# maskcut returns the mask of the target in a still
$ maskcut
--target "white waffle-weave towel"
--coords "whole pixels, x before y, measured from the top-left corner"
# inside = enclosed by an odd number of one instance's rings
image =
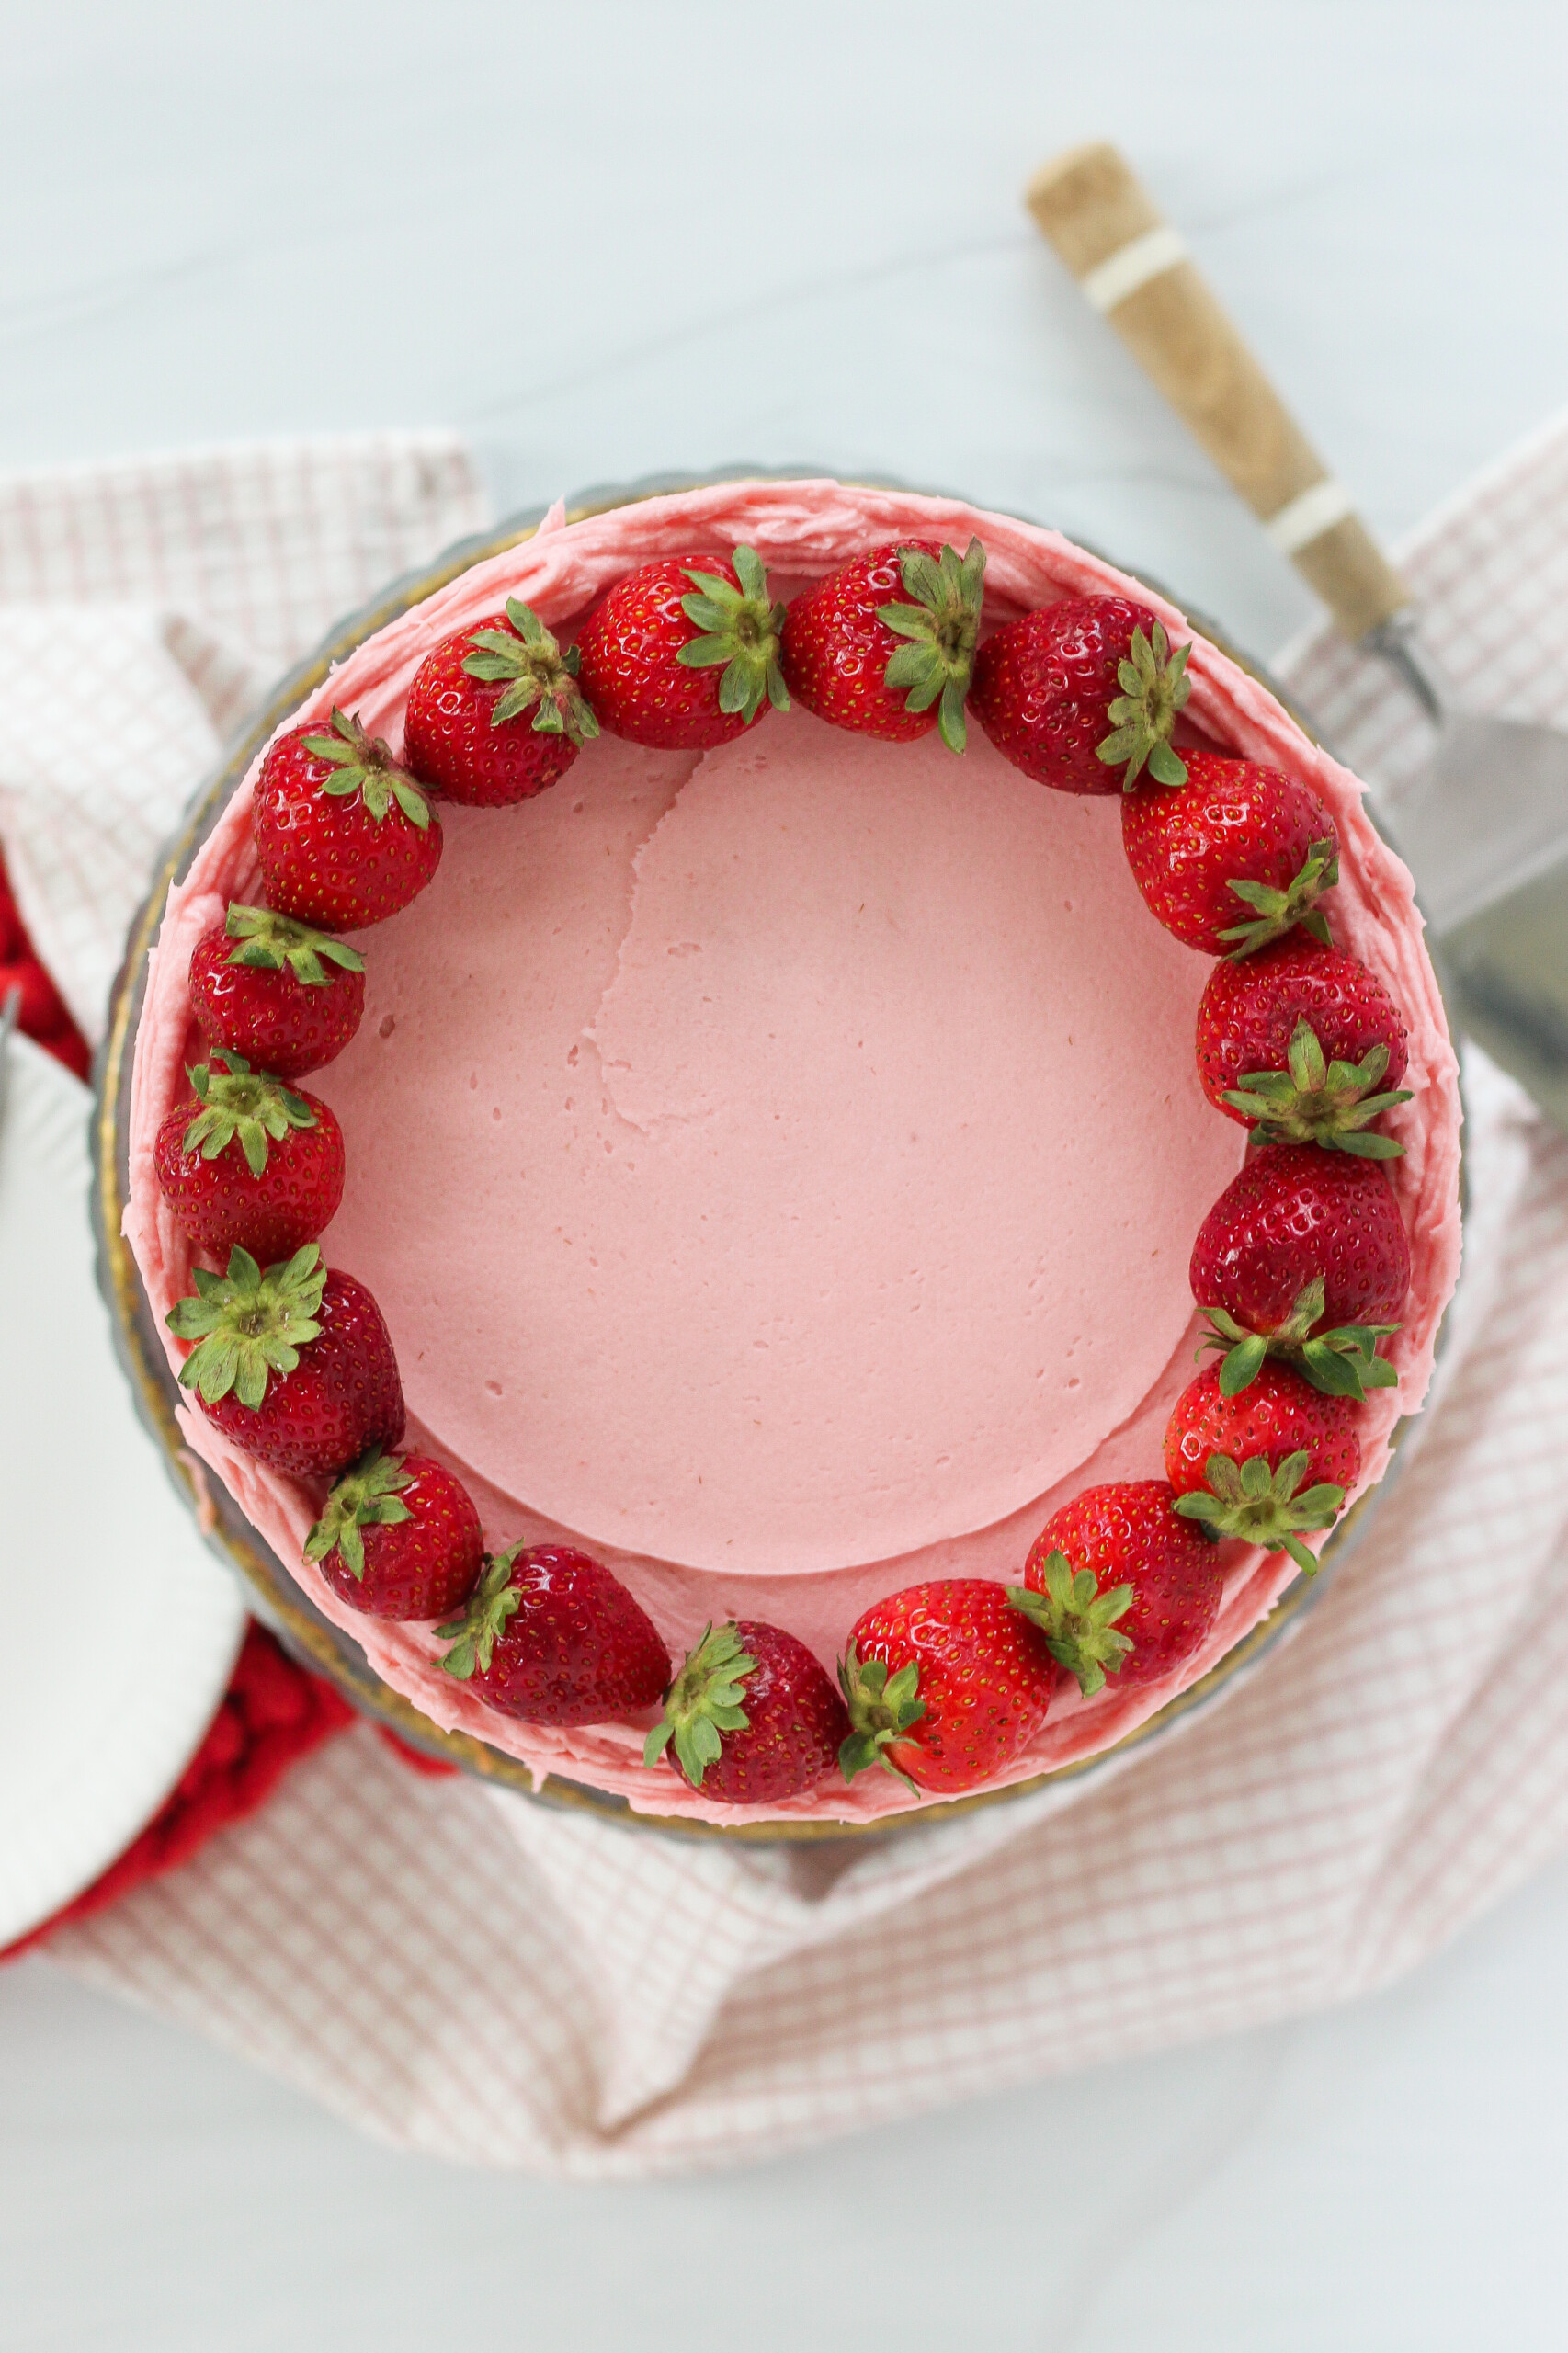
[[[770,1849],[691,1845],[406,1772],[361,1730],[301,1765],[262,1814],[221,1835],[187,1867],[53,1941],[59,1962],[242,2051],[387,2139],[483,2164],[624,2177],[738,2162],[1012,2083],[1347,1999],[1408,1968],[1568,1840],[1568,1146],[1484,1061],[1471,1058],[1468,1274],[1422,1442],[1370,1533],[1289,1643],[1211,1713],[1114,1771],[880,1844]],[[260,450],[0,484],[0,830],[34,934],[91,1029],[152,850],[254,686],[392,573],[479,522],[478,491],[460,447],[429,437]],[[1403,551],[1439,653],[1473,703],[1543,715],[1568,704],[1568,599],[1543,593],[1568,563],[1568,420],[1494,469]],[[1353,766],[1397,771],[1416,724],[1381,670],[1323,636],[1295,651],[1287,681]],[[91,742],[41,688],[62,619],[91,636],[98,695]]]

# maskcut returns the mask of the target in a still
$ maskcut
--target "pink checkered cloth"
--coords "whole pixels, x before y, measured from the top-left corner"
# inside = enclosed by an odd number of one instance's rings
[[[1568,1145],[1489,1064],[1470,1059],[1469,1264],[1432,1402],[1371,1531],[1289,1640],[1210,1711],[1097,1774],[883,1841],[769,1848],[682,1842],[454,1781],[415,1781],[362,1729],[300,1765],[264,1813],[218,1836],[189,1865],[52,1941],[57,1962],[245,2053],[386,2140],[484,2165],[608,2178],[733,2164],[1030,2078],[1268,2020],[1370,1990],[1419,1961],[1568,1839]],[[473,477],[455,443],[401,439],[260,451],[1,486],[0,608],[0,828],[35,929],[90,1029],[150,850],[212,750],[214,718],[381,576],[478,519]],[[1439,652],[1473,702],[1547,715],[1568,702],[1568,420],[1491,472],[1403,551]],[[1415,748],[1415,720],[1381,670],[1322,635],[1288,656],[1288,681],[1352,766],[1397,777]],[[28,600],[110,598],[92,617],[117,649],[95,745],[70,740],[19,674],[50,632]]]

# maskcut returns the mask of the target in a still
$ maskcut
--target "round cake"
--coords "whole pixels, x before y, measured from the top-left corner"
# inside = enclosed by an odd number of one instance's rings
[[[543,526],[369,637],[280,729],[167,901],[135,1042],[126,1237],[187,1390],[183,1435],[320,1608],[428,1719],[659,1816],[862,1822],[1037,1775],[1107,1748],[1204,1674],[1267,1613],[1336,1514],[1384,1473],[1395,1424],[1420,1405],[1460,1257],[1458,1074],[1408,876],[1362,813],[1362,787],[1172,606],[1054,533],[956,502],[820,482],[726,483]],[[202,956],[239,970],[278,908],[290,812],[267,780],[287,737],[343,808],[379,798],[420,869],[406,903],[376,923],[329,922],[318,992],[364,968],[343,1033],[276,1063],[257,1146]],[[257,1453],[230,1356],[227,1395],[191,1381],[237,1266],[197,1193],[308,1145],[326,1222],[273,1221],[247,1265],[293,1264],[311,1325],[290,1367],[269,1358],[273,1403],[377,1313],[396,1404],[354,1423],[353,1460]],[[1397,1312],[1324,1317],[1322,1288],[1270,1315],[1224,1286],[1194,1306],[1211,1217],[1303,1156],[1335,1184],[1390,1190],[1409,1279]],[[1245,770],[1318,809],[1307,888],[1236,891],[1236,947],[1194,938],[1163,844],[1175,803]],[[602,1714],[503,1691],[499,1662],[568,1588],[607,1652],[655,1649]],[[1144,1608],[1134,1540],[1074,1552],[1079,1499],[1116,1492],[1202,1546],[1210,1597],[1182,1642]],[[1031,705],[1049,616],[1134,609],[1099,722],[1103,784],[1068,780],[1060,712],[1085,686],[1054,631],[1053,718]],[[426,1463],[462,1521],[460,1575],[378,1616],[344,1568],[411,1519]],[[1266,1527],[1212,1468],[1234,1416],[1286,1392],[1301,1428],[1354,1430],[1348,1463],[1282,1438],[1267,1464],[1286,1500]],[[657,613],[698,649],[639,719],[622,586],[675,569],[685,595]],[[1009,1730],[963,1777],[953,1643],[1005,1650],[979,1711]],[[793,1778],[732,1772],[767,1720],[818,1759]],[[492,783],[486,763],[507,729],[528,737],[526,787]],[[1302,1065],[1316,1003],[1362,1042]],[[896,659],[858,678],[860,620],[881,612]],[[476,691],[489,732],[465,754],[454,711]],[[1264,983],[1282,1050],[1247,1051]],[[1363,1197],[1343,1217],[1367,1248]]]

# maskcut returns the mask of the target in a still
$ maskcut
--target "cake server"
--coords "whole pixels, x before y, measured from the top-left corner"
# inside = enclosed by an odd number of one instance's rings
[[[1083,289],[1328,608],[1342,633],[1391,665],[1434,732],[1430,757],[1410,784],[1375,792],[1378,818],[1411,867],[1460,1022],[1521,1082],[1557,1124],[1568,1129],[1568,733],[1558,728],[1464,711],[1421,638],[1419,612],[1408,589],[1289,412],[1189,256],[1187,246],[1111,144],[1076,147],[1043,167],[1026,191],[1030,213]]]

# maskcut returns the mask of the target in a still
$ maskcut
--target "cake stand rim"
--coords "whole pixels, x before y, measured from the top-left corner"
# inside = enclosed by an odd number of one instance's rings
[[[1329,1534],[1316,1575],[1300,1574],[1262,1618],[1208,1672],[1119,1739],[1089,1756],[1011,1783],[925,1804],[866,1823],[837,1819],[714,1822],[635,1811],[624,1798],[551,1773],[539,1782],[523,1761],[465,1733],[442,1731],[376,1674],[358,1644],[317,1610],[223,1488],[193,1465],[172,1411],[178,1395],[121,1224],[127,1202],[131,1051],[145,994],[147,961],[172,884],[182,878],[260,748],[282,720],[365,638],[475,565],[534,537],[551,508],[540,505],[455,542],[426,564],[411,568],[333,627],[318,648],[287,671],[195,793],[158,859],[147,893],[131,922],[94,1074],[92,1214],[98,1284],[109,1310],[114,1342],[139,1414],[206,1539],[288,1648],[351,1699],[357,1710],[421,1753],[536,1802],[668,1836],[772,1844],[862,1839],[931,1828],[980,1809],[1108,1771],[1178,1729],[1238,1688],[1300,1621],[1365,1529],[1401,1467],[1409,1415],[1394,1427],[1391,1465]],[[567,524],[661,496],[735,481],[847,480],[819,469],[745,467],[590,486],[564,503]],[[1261,666],[1205,615],[1180,607],[1196,630],[1267,689],[1313,743],[1321,741],[1304,715]],[[889,479],[855,476],[850,486],[906,489]],[[1141,584],[1165,597],[1160,585],[1134,572]]]

